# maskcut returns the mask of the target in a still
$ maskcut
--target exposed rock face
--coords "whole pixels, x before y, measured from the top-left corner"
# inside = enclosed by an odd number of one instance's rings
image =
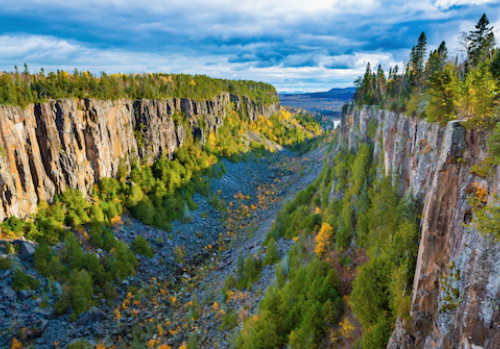
[[[375,139],[374,156],[383,156],[386,174],[393,173],[401,191],[412,190],[424,206],[421,224],[421,238],[412,295],[412,315],[414,319],[410,333],[405,333],[401,319],[397,324],[387,348],[500,348],[500,243],[496,243],[492,237],[483,236],[475,229],[463,227],[462,223],[471,221],[471,208],[467,201],[468,192],[473,181],[486,186],[490,194],[497,193],[499,188],[499,170],[494,179],[486,180],[471,174],[471,167],[484,159],[487,154],[486,135],[482,132],[466,130],[457,120],[444,126],[428,123],[417,118],[411,118],[401,114],[366,107],[357,111],[352,108],[343,116],[340,135],[341,143],[355,148],[359,141],[365,140],[370,119],[376,119],[378,123]]]
[[[238,97],[224,93],[214,99],[199,101],[186,99],[146,100],[133,101],[126,99],[114,101],[87,99],[64,99],[30,106],[24,110],[19,107],[0,106],[0,222],[12,215],[22,218],[36,212],[39,198],[51,203],[55,194],[64,191],[67,186],[74,189],[78,188],[85,196],[91,189],[93,184],[101,178],[115,176],[121,161],[128,166],[134,157],[150,164],[164,154],[171,157],[190,131],[200,144],[204,143],[208,134],[217,131],[230,111],[232,101],[239,112],[244,113],[252,120],[261,115],[268,117],[279,110],[279,104],[261,105],[245,97]],[[178,120],[185,114],[191,130],[186,130]]]

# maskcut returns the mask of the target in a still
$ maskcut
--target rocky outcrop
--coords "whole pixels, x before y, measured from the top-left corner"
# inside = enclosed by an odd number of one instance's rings
[[[233,106],[238,112],[249,116],[251,121],[261,114],[267,118],[278,111],[279,104],[262,105],[246,98],[224,93],[214,99],[201,101],[177,98],[162,100],[116,100],[74,99],[54,100],[42,104],[30,105],[26,109],[10,106],[0,106],[0,222],[12,215],[23,218],[36,212],[39,199],[51,202],[56,194],[64,191],[66,187],[80,190],[85,195],[90,192],[93,184],[101,178],[115,176],[120,164],[129,166],[133,158],[150,164],[163,155],[171,157],[190,132],[196,141],[203,145],[208,134],[217,131]],[[188,120],[189,130],[180,122],[184,117]]]
[[[402,193],[410,189],[422,202],[421,236],[417,264],[413,286],[411,312],[413,320],[409,334],[405,330],[400,319],[387,347],[392,349],[401,348],[500,348],[500,245],[490,236],[483,236],[475,229],[463,226],[471,220],[471,208],[467,200],[473,182],[486,187],[490,194],[497,194],[499,187],[499,171],[489,179],[480,178],[471,172],[471,168],[487,156],[486,136],[484,132],[466,130],[457,120],[443,126],[393,112],[366,107],[357,110],[351,107],[343,116],[338,144],[355,148],[361,141],[368,141],[367,130],[376,121],[378,125],[374,139],[374,155],[384,162],[386,175],[391,174]]]
[[[230,95],[230,99],[234,106],[236,110],[238,110],[243,117],[247,117],[250,122],[256,119],[261,115],[268,117],[271,115],[275,114],[279,111],[280,107],[279,103],[274,102],[270,104],[266,104],[258,103],[245,96]]]

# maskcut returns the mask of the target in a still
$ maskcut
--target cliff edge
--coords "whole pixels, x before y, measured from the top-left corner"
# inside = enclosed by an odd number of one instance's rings
[[[472,166],[479,163],[487,156],[486,132],[465,129],[459,121],[453,121],[444,126],[401,114],[366,106],[360,109],[350,106],[343,115],[339,137],[338,147],[347,146],[351,149],[368,140],[367,134],[370,123],[377,124],[374,145],[374,156],[383,161],[386,175],[392,174],[394,183],[398,185],[401,193],[412,191],[419,200],[422,206],[421,235],[417,263],[413,285],[411,311],[413,322],[405,325],[402,320],[398,320],[388,345],[389,349],[406,348],[500,348],[500,244],[491,236],[482,235],[475,229],[462,225],[471,221],[471,207],[467,200],[474,183],[487,189],[490,203],[499,188],[499,173],[484,179],[472,172]]]

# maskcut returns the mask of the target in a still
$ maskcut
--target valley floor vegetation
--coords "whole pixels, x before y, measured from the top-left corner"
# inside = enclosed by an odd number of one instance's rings
[[[392,186],[391,176],[376,176],[383,171],[383,162],[373,158],[373,142],[360,145],[356,152],[343,148],[336,154],[332,163],[325,163],[323,171],[317,180],[288,203],[278,215],[264,243],[268,248],[268,254],[273,255],[275,241],[281,238],[292,239],[295,243],[282,260],[265,256],[276,264],[276,282],[267,291],[255,315],[247,319],[234,344],[236,348],[298,348],[339,347],[385,348],[398,316],[410,323],[410,295],[418,248],[418,216],[421,204],[410,194],[401,196],[398,189]],[[226,286],[238,288],[238,280],[244,280],[244,274],[234,280],[232,276],[226,282]],[[364,334],[352,335],[356,328]]]

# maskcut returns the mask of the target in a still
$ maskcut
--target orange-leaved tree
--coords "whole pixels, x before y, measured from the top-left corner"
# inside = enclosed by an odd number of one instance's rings
[[[327,222],[323,223],[320,230],[315,239],[316,243],[315,253],[316,253],[319,258],[321,258],[329,249],[333,235],[333,229]]]

